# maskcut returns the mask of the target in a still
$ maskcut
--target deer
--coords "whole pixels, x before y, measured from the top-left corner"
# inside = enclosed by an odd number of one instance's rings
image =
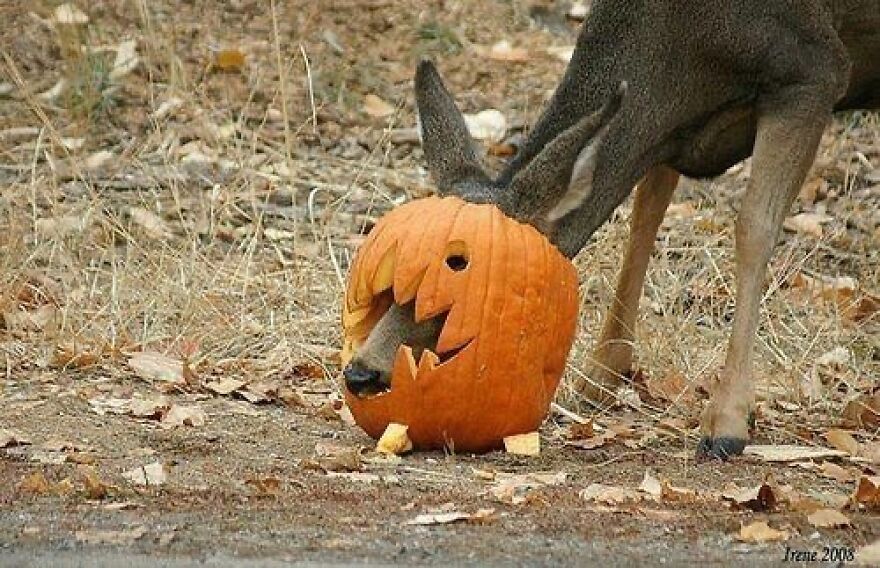
[[[573,55],[555,92],[519,150],[495,178],[483,166],[461,114],[432,61],[422,60],[417,66],[414,83],[424,160],[440,195],[454,195],[471,202],[492,203],[509,216],[538,228],[566,257],[573,258],[634,190],[629,236],[612,301],[605,314],[585,379],[575,381],[575,388],[591,401],[607,401],[623,376],[632,372],[637,311],[648,265],[658,231],[680,177],[713,178],[751,156],[751,171],[735,222],[735,310],[723,366],[714,374],[701,418],[697,456],[724,460],[742,453],[748,443],[756,400],[753,379],[753,353],[767,268],[783,222],[814,161],[823,132],[835,111],[880,108],[880,0],[596,0],[578,35]],[[345,385],[355,393],[387,389],[394,354],[401,343],[413,346],[414,354],[435,345],[443,321],[415,321],[411,307],[392,305],[344,370]]]

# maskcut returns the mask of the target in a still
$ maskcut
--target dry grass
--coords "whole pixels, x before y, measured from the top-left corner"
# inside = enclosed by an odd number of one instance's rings
[[[366,58],[357,70],[352,60],[362,48],[355,29],[343,37],[349,59],[333,59],[330,42],[302,32],[322,16],[316,9],[289,3],[252,19],[246,35],[237,38],[216,12],[197,17],[192,8],[141,2],[134,17],[112,1],[77,33],[58,33],[45,22],[53,5],[41,3],[32,16],[20,5],[11,12],[24,33],[3,53],[2,78],[15,87],[0,116],[0,302],[7,326],[0,334],[7,382],[34,376],[60,361],[52,356],[59,347],[83,351],[109,346],[96,364],[67,371],[115,376],[128,372],[116,355],[120,349],[150,348],[186,357],[202,372],[255,379],[279,375],[306,360],[322,365],[333,389],[339,343],[338,309],[344,273],[361,235],[382,211],[428,191],[417,150],[389,142],[388,127],[412,124],[411,102],[386,124],[364,120],[352,104],[363,92],[393,90],[392,101],[408,91],[405,76],[411,59],[387,67]],[[851,323],[834,303],[816,304],[788,284],[797,272],[857,278],[863,291],[880,290],[877,224],[880,194],[867,176],[880,170],[880,125],[876,116],[862,114],[838,119],[823,147],[818,173],[837,196],[819,202],[833,217],[821,239],[788,234],[774,256],[757,349],[760,391],[764,400],[782,399],[800,404],[799,414],[834,422],[846,401],[873,388],[880,373],[878,315]],[[637,362],[655,376],[680,371],[692,382],[703,382],[721,366],[733,305],[732,219],[747,172],[741,169],[713,182],[687,182],[678,197],[695,205],[697,214],[666,221],[649,274],[638,331]],[[570,359],[570,375],[587,365],[593,334],[608,303],[626,232],[626,205],[579,256],[583,302],[581,328]],[[82,46],[114,45],[126,37],[136,38],[141,65],[117,83],[109,79],[113,52],[82,53]],[[472,82],[458,91],[469,106],[487,99],[533,118],[542,93],[503,97],[507,83],[488,95]],[[245,72],[221,74],[209,69],[212,50],[239,45],[248,56]],[[837,368],[816,365],[818,356],[844,346],[853,358]],[[451,28],[440,26],[425,49],[455,50]],[[825,395],[807,397],[801,384],[818,372]],[[799,430],[772,423],[772,438],[800,437]],[[521,31],[515,13],[509,25],[526,42],[542,37],[538,31]],[[63,95],[49,99],[40,95],[64,78]],[[640,406],[647,414],[659,417],[682,410]],[[38,305],[54,306],[46,321],[33,321]],[[88,163],[101,150],[113,153],[102,165]],[[210,39],[191,41],[193,21]],[[537,78],[520,68],[510,84]],[[564,404],[577,404],[576,395],[562,390]],[[383,19],[370,10],[365,27]],[[559,64],[542,71],[548,77],[559,75]],[[172,102],[175,107],[164,115],[155,111]]]

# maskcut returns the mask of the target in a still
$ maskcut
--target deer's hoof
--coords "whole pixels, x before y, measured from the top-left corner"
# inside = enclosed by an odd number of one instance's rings
[[[728,437],[724,436],[715,438],[706,436],[700,440],[697,450],[697,459],[719,459],[724,461],[733,456],[741,455],[748,441],[747,439],[734,437]]]

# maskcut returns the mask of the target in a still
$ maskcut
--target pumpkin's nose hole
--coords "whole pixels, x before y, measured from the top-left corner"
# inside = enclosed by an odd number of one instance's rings
[[[381,382],[381,373],[357,363],[351,363],[343,370],[343,375],[347,389],[356,395],[375,393],[383,390],[383,386]]]
[[[463,255],[457,255],[451,255],[446,258],[446,265],[452,270],[457,272],[466,269],[468,265],[468,259]]]

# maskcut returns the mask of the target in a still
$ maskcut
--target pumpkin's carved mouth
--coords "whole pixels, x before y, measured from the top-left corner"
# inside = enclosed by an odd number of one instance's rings
[[[402,356],[414,379],[419,370],[430,371],[451,362],[473,342],[473,337],[459,338],[451,342],[447,339],[441,342],[448,318],[454,307],[451,297],[448,304],[435,305],[420,313],[419,296],[424,283],[431,280],[436,287],[436,271],[433,278],[426,276],[431,269],[427,266],[408,277],[398,273],[398,248],[395,244],[384,253],[374,272],[361,281],[362,305],[358,332],[359,340],[355,343],[352,364],[359,367],[356,371],[360,377],[376,377],[374,381],[359,380],[356,394],[375,395],[390,390],[396,360]],[[447,244],[445,254],[434,269],[451,275],[468,271],[471,259],[463,241],[453,241]]]

